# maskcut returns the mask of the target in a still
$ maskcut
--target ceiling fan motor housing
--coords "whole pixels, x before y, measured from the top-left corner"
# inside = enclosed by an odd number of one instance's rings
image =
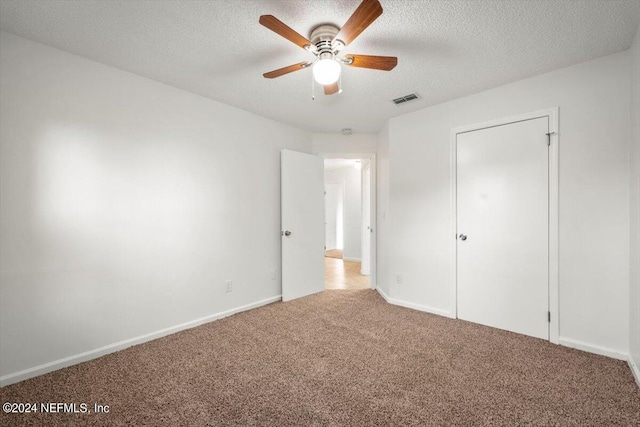
[[[323,24],[314,28],[311,32],[310,37],[310,41],[316,46],[318,58],[321,59],[333,57],[334,46],[332,46],[332,41],[339,32],[339,28],[330,24]]]

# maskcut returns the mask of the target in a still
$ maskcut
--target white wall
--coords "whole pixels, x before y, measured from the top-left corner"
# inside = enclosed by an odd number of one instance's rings
[[[638,383],[640,384],[640,26],[630,50],[632,59],[632,101],[631,105],[632,131],[630,158],[630,238],[630,280],[629,299],[630,321],[629,350]]]
[[[362,212],[361,193],[361,171],[351,167],[331,169],[325,170],[324,176],[325,180],[325,184],[334,183],[344,183],[343,226],[343,258],[347,260],[356,261],[361,261]]]
[[[628,352],[629,326],[629,139],[630,119],[629,102],[630,54],[623,52],[559,70],[391,119],[389,123],[389,202],[387,218],[393,231],[379,261],[381,271],[388,272],[378,280],[389,283],[389,297],[440,313],[449,313],[453,303],[451,299],[451,249],[453,244],[450,196],[450,129],[456,127],[553,107],[559,106],[560,180],[560,334],[562,342],[569,345],[585,345],[594,350],[621,357]],[[396,285],[389,274],[403,273],[403,284]]]
[[[311,152],[311,135],[297,129],[122,71],[2,32],[0,38],[0,231],[0,375],[7,384],[15,373],[59,360],[93,350],[255,302],[276,298],[281,292],[281,280],[270,280],[271,269],[280,267],[279,152],[282,148]],[[224,293],[224,280],[233,279],[233,292]]]

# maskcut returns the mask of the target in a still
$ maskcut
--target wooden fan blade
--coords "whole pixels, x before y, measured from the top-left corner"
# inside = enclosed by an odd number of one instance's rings
[[[381,5],[378,0],[364,0],[362,2],[344,25],[334,39],[334,41],[339,40],[343,42],[345,46],[348,45],[365,29],[382,14],[383,10]]]
[[[355,67],[374,69],[388,71],[392,70],[396,66],[398,61],[397,57],[380,56],[362,55],[352,55],[344,55],[346,60],[352,59],[353,61],[347,65]]]
[[[306,68],[309,64],[308,62],[303,62],[285,67],[262,74],[266,78],[274,78],[296,71]]]
[[[303,48],[307,45],[311,45],[310,41],[273,16],[271,15],[262,15],[259,19],[259,23],[283,37],[288,40]]]
[[[337,93],[339,90],[339,86],[337,82],[332,84],[326,85],[324,85],[324,93],[325,95],[329,95]]]

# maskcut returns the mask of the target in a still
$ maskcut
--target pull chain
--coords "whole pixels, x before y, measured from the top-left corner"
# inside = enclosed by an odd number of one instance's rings
[[[313,74],[311,72],[312,92],[312,101],[315,101],[315,87]]]

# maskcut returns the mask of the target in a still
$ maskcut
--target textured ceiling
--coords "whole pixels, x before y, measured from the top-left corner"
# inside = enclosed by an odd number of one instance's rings
[[[272,14],[306,37],[315,25],[327,22],[342,26],[361,0],[319,1],[285,0],[142,1],[57,1],[1,0],[0,5],[0,29],[235,106],[248,111],[311,131],[332,133],[348,127],[359,133],[377,132],[386,120],[394,116],[548,71],[626,49],[630,46],[640,19],[640,0],[608,1],[460,1],[380,0],[385,12],[342,53],[398,56],[400,64],[391,72],[344,67],[342,95],[324,96],[317,87],[315,101],[311,100],[311,70],[303,70],[270,81],[261,77],[264,72],[313,58],[311,54],[258,24],[259,15]],[[390,100],[417,91],[422,98],[398,107]]]

